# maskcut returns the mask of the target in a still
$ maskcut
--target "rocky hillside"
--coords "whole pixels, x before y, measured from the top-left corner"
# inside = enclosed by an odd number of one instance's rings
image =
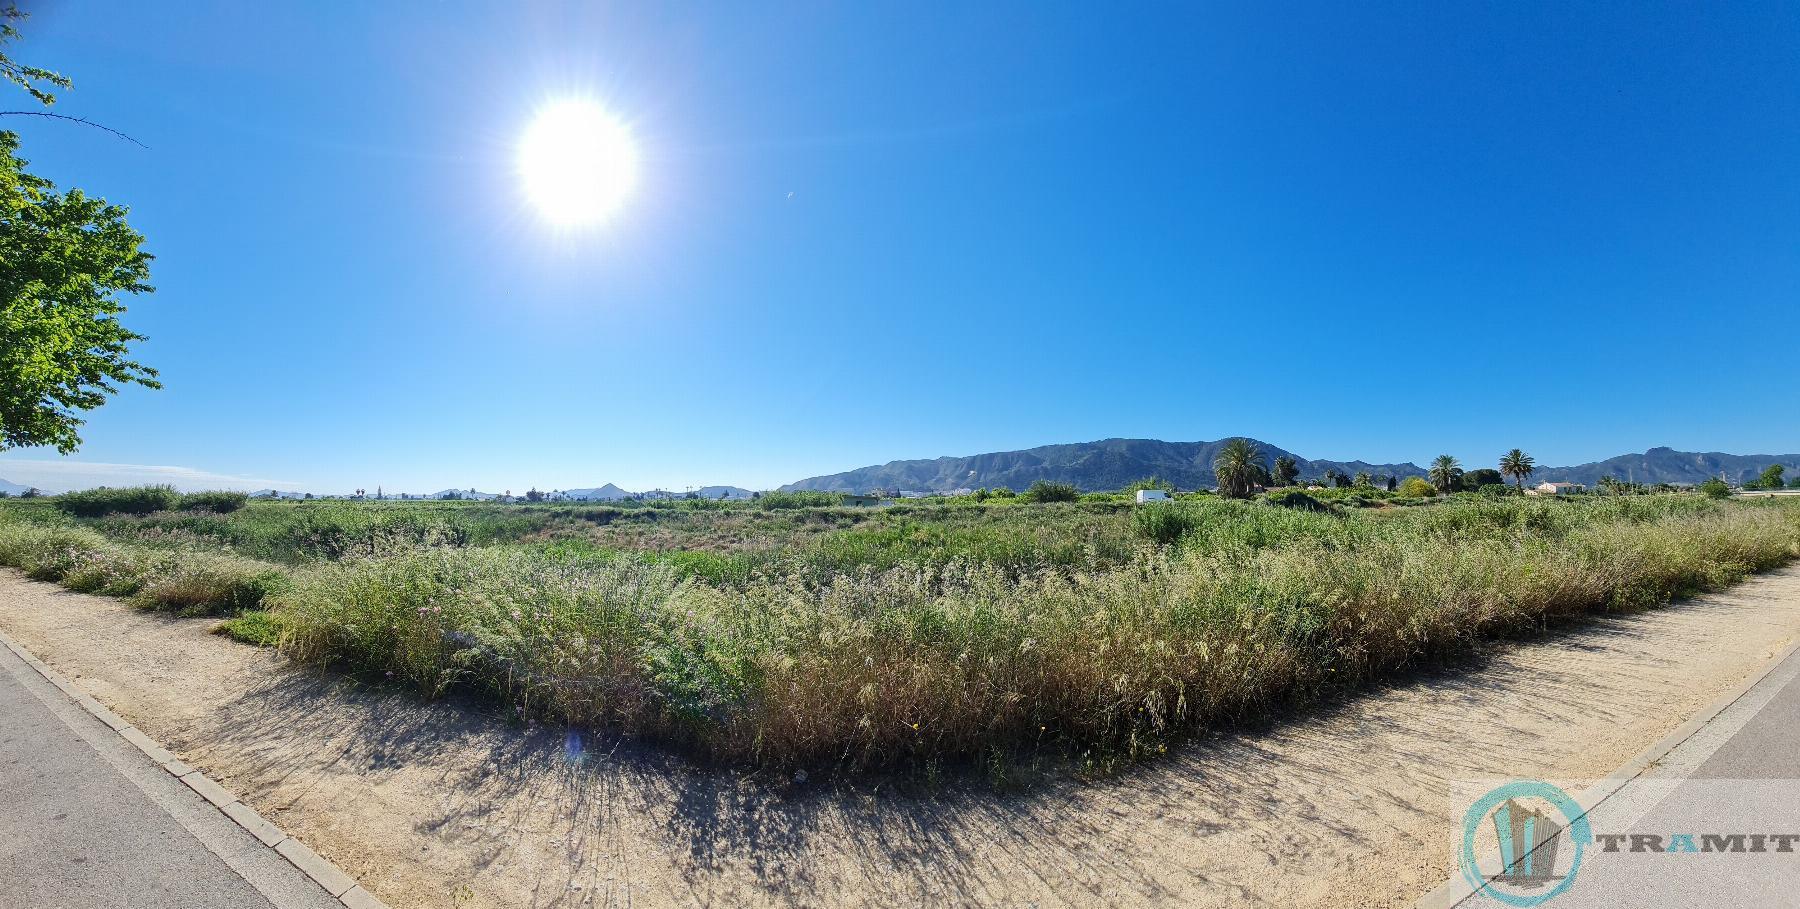
[[[1092,442],[1043,446],[1025,450],[923,460],[905,460],[797,481],[782,489],[865,493],[873,490],[942,492],[960,489],[1007,487],[1022,491],[1038,480],[1070,483],[1085,491],[1114,490],[1153,475],[1186,490],[1215,485],[1212,462],[1224,440],[1205,442],[1168,442],[1144,439],[1109,439]],[[1332,468],[1353,475],[1364,470],[1374,475],[1421,476],[1426,472],[1415,464],[1371,464],[1366,462],[1309,459],[1266,443],[1257,442],[1268,464],[1284,454],[1297,460],[1301,477],[1321,477]]]

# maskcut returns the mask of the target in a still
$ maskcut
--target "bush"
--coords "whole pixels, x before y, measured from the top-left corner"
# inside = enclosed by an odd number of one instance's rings
[[[71,572],[82,568],[94,559],[107,553],[112,547],[105,538],[89,529],[70,526],[27,524],[6,522],[0,524],[0,564],[18,568],[35,580],[60,581]]]
[[[1409,498],[1423,498],[1435,496],[1437,492],[1436,488],[1429,482],[1419,477],[1409,477],[1400,484],[1398,491],[1401,496]]]
[[[1072,484],[1046,481],[1040,480],[1032,484],[1022,497],[1026,501],[1042,503],[1057,502],[1074,502],[1082,497],[1078,488]]]
[[[1268,502],[1273,505],[1307,511],[1321,512],[1330,511],[1328,506],[1303,490],[1289,488],[1268,493],[1266,497]],[[1344,497],[1344,503],[1353,507],[1361,507],[1367,500],[1365,496],[1355,495]]]
[[[231,491],[203,491],[179,496],[179,509],[186,511],[201,511],[224,514],[236,511],[246,505],[249,497],[246,493]]]
[[[1136,535],[1162,545],[1175,543],[1198,526],[1200,513],[1197,509],[1185,507],[1178,503],[1168,502],[1146,504],[1135,509],[1133,516],[1133,527]]]
[[[121,488],[100,488],[63,494],[56,498],[56,506],[66,513],[79,517],[99,517],[116,513],[143,515],[159,511],[173,510],[178,507],[181,497],[171,486],[159,485]]]
[[[173,610],[185,615],[230,615],[261,607],[267,599],[287,587],[287,575],[272,566],[248,560],[200,552],[188,552],[149,579],[133,598],[135,604],[145,608]]]
[[[272,648],[277,645],[286,626],[286,622],[281,613],[264,610],[251,610],[220,623],[212,629],[213,633],[228,637],[243,643]]]
[[[1724,499],[1729,497],[1732,491],[1730,486],[1723,480],[1715,477],[1707,479],[1696,487],[1700,493],[1711,499]]]

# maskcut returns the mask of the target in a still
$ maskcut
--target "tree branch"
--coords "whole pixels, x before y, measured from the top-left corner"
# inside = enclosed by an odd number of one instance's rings
[[[121,131],[96,123],[85,118],[41,111],[0,111],[0,116],[35,116],[63,120],[85,125],[110,133],[117,137],[133,143],[144,149],[149,150],[148,146]]]

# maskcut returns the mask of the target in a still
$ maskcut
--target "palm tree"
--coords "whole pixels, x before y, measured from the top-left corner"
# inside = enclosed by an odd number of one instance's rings
[[[1437,457],[1429,471],[1430,480],[1439,491],[1448,493],[1455,490],[1463,474],[1457,459],[1447,453]]]
[[[1235,438],[1226,442],[1218,451],[1213,463],[1219,494],[1229,498],[1250,498],[1257,479],[1266,472],[1259,449],[1249,439]]]
[[[1516,448],[1506,453],[1501,459],[1499,465],[1500,472],[1504,475],[1514,478],[1517,486],[1522,493],[1522,481],[1535,471],[1535,460],[1520,449]]]
[[[1292,486],[1298,474],[1297,462],[1291,457],[1284,455],[1277,458],[1274,463],[1273,476],[1276,483],[1282,486]]]

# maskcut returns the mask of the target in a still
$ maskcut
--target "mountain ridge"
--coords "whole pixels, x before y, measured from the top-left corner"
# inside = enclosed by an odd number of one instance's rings
[[[867,493],[875,490],[937,492],[1003,486],[1022,491],[1038,480],[1071,483],[1085,491],[1112,491],[1152,475],[1186,489],[1214,486],[1212,459],[1226,439],[1208,442],[1165,442],[1160,440],[1116,438],[963,456],[900,460],[800,480],[780,488],[785,491],[813,491]],[[1569,467],[1539,467],[1531,476],[1531,482],[1562,481],[1593,485],[1605,476],[1642,484],[1672,483],[1691,484],[1719,476],[1734,484],[1752,480],[1771,464],[1784,464],[1790,476],[1800,475],[1800,455],[1736,455],[1720,452],[1685,452],[1666,447],[1659,447]],[[1301,479],[1323,477],[1328,470],[1404,477],[1426,475],[1427,471],[1415,463],[1376,464],[1358,460],[1311,459],[1252,438],[1269,466],[1281,455],[1295,458]],[[1462,464],[1465,471],[1494,465]]]
[[[1565,467],[1543,467],[1534,472],[1531,479],[1540,482],[1551,481],[1574,482],[1593,485],[1606,475],[1629,482],[1646,484],[1669,483],[1697,483],[1717,476],[1731,483],[1740,484],[1757,478],[1765,468],[1773,464],[1783,464],[1789,477],[1800,475],[1800,454],[1761,454],[1737,455],[1721,452],[1685,452],[1666,447],[1655,447],[1641,453],[1629,453],[1600,461]]]
[[[957,457],[904,460],[800,480],[781,487],[782,491],[815,491],[865,493],[875,490],[938,492],[1004,486],[1020,491],[1039,481],[1072,483],[1086,492],[1117,489],[1152,475],[1186,489],[1215,485],[1211,462],[1228,438],[1212,441],[1186,442],[1118,438],[1040,446],[1034,448]],[[1399,477],[1425,476],[1425,469],[1413,463],[1381,464],[1355,460],[1311,459],[1253,438],[1268,466],[1281,456],[1294,457],[1302,478],[1322,477],[1333,469],[1352,475],[1362,472]]]

